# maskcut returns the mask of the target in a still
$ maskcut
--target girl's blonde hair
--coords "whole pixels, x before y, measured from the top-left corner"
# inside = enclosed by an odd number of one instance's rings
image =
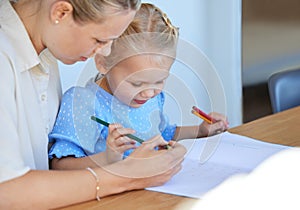
[[[156,61],[162,57],[161,54],[172,58],[173,60],[176,56],[176,51],[179,33],[177,27],[173,26],[167,15],[158,8],[152,4],[146,3],[142,3],[140,9],[138,10],[134,19],[126,30],[118,39],[113,42],[111,49],[111,54],[103,59],[104,67],[108,70],[121,61],[129,57],[142,54],[150,54]]]
[[[112,15],[126,11],[131,10],[138,10],[140,6],[141,2],[141,0],[67,0],[73,7],[74,8],[73,12],[73,16],[76,21],[81,22],[86,22],[90,21],[95,22],[99,22],[103,21],[106,17]]]

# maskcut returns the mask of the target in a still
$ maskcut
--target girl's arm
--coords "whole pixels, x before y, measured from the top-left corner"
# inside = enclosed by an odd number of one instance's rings
[[[225,116],[221,114],[217,113],[210,113],[209,115],[216,119],[216,123],[210,124],[204,121],[199,125],[193,126],[177,126],[174,137],[174,140],[178,141],[184,139],[191,139],[205,137],[217,134],[221,132],[223,132],[227,130],[229,126],[229,124]]]
[[[53,158],[50,163],[52,169],[59,170],[70,170],[83,169],[88,167],[92,168],[102,166],[100,167],[107,165],[106,156],[105,152],[102,152],[94,155],[77,158],[78,157],[74,157],[68,156],[70,157],[57,158]]]
[[[62,170],[69,169],[67,170],[74,169],[83,169],[87,167],[94,167],[105,166],[112,163],[122,160],[124,152],[129,149],[135,148],[135,141],[125,136],[127,134],[131,134],[135,132],[132,129],[124,128],[119,124],[109,124],[109,132],[108,136],[106,140],[106,150],[97,154],[83,157],[76,157],[70,156],[59,158],[53,158],[51,161],[51,169],[58,169]]]

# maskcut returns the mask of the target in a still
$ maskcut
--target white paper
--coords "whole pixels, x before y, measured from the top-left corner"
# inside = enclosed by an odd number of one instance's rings
[[[218,185],[232,175],[251,172],[254,168],[267,158],[280,151],[289,147],[281,145],[268,143],[243,136],[226,132],[215,136],[194,140],[185,140],[181,142],[188,150],[183,165],[182,170],[169,181],[162,186],[147,188],[147,190],[155,191],[184,196],[195,198],[201,198],[204,194]],[[215,144],[214,151],[210,150],[211,154],[209,159],[205,162],[201,163],[200,158],[202,152],[207,152],[203,150],[206,141],[211,141],[211,145]]]

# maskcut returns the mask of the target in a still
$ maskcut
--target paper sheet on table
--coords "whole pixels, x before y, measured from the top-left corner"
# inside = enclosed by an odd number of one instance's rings
[[[249,173],[265,159],[278,152],[289,147],[281,145],[268,143],[243,136],[226,132],[221,134],[203,139],[191,140],[183,140],[182,143],[188,150],[183,165],[182,170],[169,181],[162,186],[147,188],[147,190],[155,191],[184,196],[195,198],[201,198],[204,194],[218,185],[230,176],[241,173]],[[217,145],[214,152],[206,162],[200,164],[200,156],[206,141],[212,141]]]

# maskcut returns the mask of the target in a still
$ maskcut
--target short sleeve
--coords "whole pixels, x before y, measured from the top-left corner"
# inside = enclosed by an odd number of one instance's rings
[[[51,148],[49,152],[49,158],[53,158],[54,156],[60,158],[64,156],[71,156],[80,157],[96,153],[95,152],[95,146],[97,143],[100,133],[99,129],[96,123],[91,120],[91,116],[95,115],[95,104],[97,100],[95,100],[95,93],[87,88],[77,87],[73,87],[67,91],[63,96],[58,116],[53,129],[49,136],[49,141],[54,143]]]
[[[49,151],[49,158],[51,159],[55,157],[59,159],[63,157],[72,156],[79,158],[77,157],[85,157],[86,155],[82,148],[75,144],[69,141],[66,141],[61,138],[58,137],[56,138],[60,140],[54,143]]]

